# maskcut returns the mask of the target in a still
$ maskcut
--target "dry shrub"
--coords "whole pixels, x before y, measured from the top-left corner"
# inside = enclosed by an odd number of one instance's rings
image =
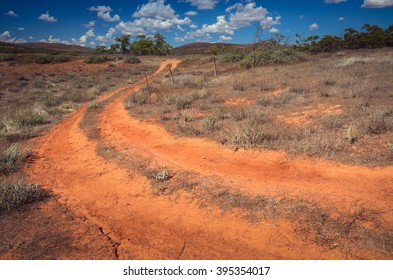
[[[48,197],[48,193],[42,189],[37,185],[25,183],[22,179],[16,182],[10,182],[2,180],[0,183],[0,213],[8,213],[30,203],[36,202]]]

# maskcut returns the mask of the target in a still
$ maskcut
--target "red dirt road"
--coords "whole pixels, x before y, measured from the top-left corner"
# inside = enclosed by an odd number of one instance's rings
[[[32,180],[53,191],[66,206],[79,216],[102,228],[103,233],[111,239],[115,258],[126,259],[336,259],[346,259],[346,253],[337,249],[327,249],[314,243],[302,240],[297,236],[292,223],[284,220],[250,223],[245,220],[240,210],[223,212],[213,203],[201,208],[200,204],[190,199],[187,195],[161,196],[154,195],[151,190],[151,182],[135,169],[130,176],[129,168],[112,160],[98,156],[96,150],[97,142],[89,140],[79,125],[87,109],[86,105],[51,130],[42,139],[42,143],[35,153],[38,159],[26,170]],[[158,125],[138,121],[129,116],[121,103],[127,95],[123,94],[102,110],[99,126],[102,139],[120,152],[130,151],[147,160],[153,160],[161,166],[165,166],[170,170],[180,169],[197,174],[216,177],[223,183],[234,186],[243,192],[252,195],[260,194],[278,197],[300,197],[316,201],[323,207],[334,206],[339,209],[346,209],[356,201],[384,210],[384,218],[392,224],[393,167],[373,169],[363,167],[343,165],[331,162],[288,159],[283,153],[266,151],[258,152],[240,151],[236,152],[206,139],[175,138]],[[111,92],[101,98],[101,101],[125,90],[130,94],[139,87],[134,85]],[[151,77],[158,75],[170,64],[174,69],[180,61],[168,59]],[[370,253],[367,257],[372,258],[378,257]],[[84,258],[83,251],[80,258]]]

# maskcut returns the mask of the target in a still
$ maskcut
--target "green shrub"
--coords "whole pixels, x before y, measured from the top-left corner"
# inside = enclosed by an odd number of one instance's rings
[[[214,131],[218,129],[219,127],[219,122],[217,118],[212,116],[210,116],[202,119],[202,125],[205,130],[210,131]]]
[[[141,60],[135,56],[127,56],[125,60],[126,63],[133,64],[140,64],[141,62]]]
[[[109,61],[113,61],[114,59],[114,58],[108,55],[90,55],[85,58],[85,63],[92,64],[103,63]]]
[[[22,181],[14,182],[13,183],[2,180],[0,183],[0,213],[8,213],[24,205],[42,200],[43,199],[49,195],[37,185],[32,184],[28,184]]]
[[[95,109],[100,108],[102,104],[98,101],[96,100],[94,100],[90,105],[89,103],[88,109]]]
[[[0,54],[0,62],[5,62],[14,60],[14,57],[12,55],[8,54]]]
[[[235,54],[230,54],[225,56],[220,60],[225,63],[230,63],[239,62],[243,60],[245,58],[246,54],[244,53],[233,53]]]
[[[54,56],[47,54],[36,54],[38,55],[34,55],[33,59],[34,63],[41,64],[45,64],[52,63],[54,60]]]
[[[0,153],[0,174],[4,174],[7,175],[11,172],[13,171],[17,171],[25,160],[27,158],[31,155],[31,150],[27,150],[21,154],[20,149],[20,145],[16,143],[17,144],[14,144],[4,151]]]
[[[125,101],[125,107],[128,109],[132,107],[132,104],[142,105],[147,103],[150,97],[150,96],[147,92],[141,91],[136,92],[136,93],[129,95]]]
[[[256,62],[254,66],[261,66],[275,64],[293,64],[298,63],[304,60],[305,56],[304,54],[289,47],[281,46],[272,47],[266,48],[266,47],[258,49],[255,53]],[[250,53],[241,61],[240,65],[245,68],[249,68],[253,67],[254,59],[254,53]]]
[[[191,106],[191,100],[189,96],[180,94],[177,94],[174,100],[176,108],[180,110],[180,109],[184,109],[192,107]]]
[[[170,178],[169,174],[167,170],[163,170],[162,172],[157,173],[155,177],[157,181],[166,181],[170,179]]]
[[[70,56],[69,56],[65,54],[60,54],[53,57],[53,63],[62,63],[67,62],[71,60]]]

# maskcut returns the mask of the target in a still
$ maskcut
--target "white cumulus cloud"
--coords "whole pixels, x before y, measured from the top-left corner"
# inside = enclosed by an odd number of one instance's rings
[[[175,12],[172,8],[170,4],[165,5],[165,0],[161,0],[153,1],[150,0],[148,3],[138,6],[137,11],[133,14],[132,18],[145,18],[166,19],[171,19],[176,18]]]
[[[138,6],[136,10],[132,16],[134,20],[126,22],[122,21],[116,26],[117,30],[122,32],[122,33],[135,35],[134,34],[150,32],[156,32],[162,30],[171,30],[176,28],[179,30],[185,29],[181,26],[190,25],[192,22],[189,17],[181,18],[176,13],[172,8],[170,4],[165,4],[165,0],[150,0],[148,3]]]
[[[89,21],[89,23],[81,25],[83,26],[83,27],[91,29],[91,28],[95,26],[95,22],[97,21]]]
[[[392,7],[393,5],[393,0],[364,0],[364,2],[361,7],[366,8],[381,8]]]
[[[228,36],[222,35],[218,37],[220,38],[220,40],[224,41],[228,41],[232,40],[232,38]]]
[[[97,12],[97,16],[107,22],[114,22],[119,21],[121,20],[119,15],[117,14],[116,14],[112,16],[110,13],[113,12],[112,8],[109,6],[91,6],[88,10],[93,12]]]
[[[110,12],[106,12],[100,11],[102,12],[98,12],[97,16],[107,22],[113,22],[120,21],[120,16],[116,14],[112,16],[111,17]]]
[[[189,11],[185,13],[185,15],[190,16],[195,16],[199,14],[195,11]]]
[[[19,27],[18,30],[20,31],[24,31],[26,29],[22,27]]]
[[[89,11],[102,12],[111,12],[113,11],[110,6],[90,6],[92,7],[88,8]]]
[[[280,31],[276,28],[272,27],[269,31],[269,33],[277,33]]]
[[[107,32],[105,36],[100,35],[99,34],[96,38],[97,41],[104,42],[112,42],[113,40],[113,35],[117,32],[115,28],[109,28],[109,30]]]
[[[38,18],[40,20],[48,22],[56,22],[58,21],[55,17],[51,16],[50,15],[48,10],[46,13],[40,15]]]
[[[84,35],[79,38],[79,42],[82,44],[85,44],[87,40],[89,37],[93,37],[95,36],[94,31],[94,29],[91,29],[87,31]]]
[[[310,25],[309,28],[311,30],[317,30],[319,27],[317,23],[314,23]]]
[[[219,1],[220,0],[182,0],[177,2],[184,2],[189,3],[193,6],[200,10],[207,10],[214,9],[216,5]]]
[[[1,34],[0,35],[0,39],[1,41],[11,38],[11,35],[9,31],[5,31]]]
[[[227,8],[226,11],[226,15],[221,15],[216,17],[216,22],[212,24],[206,24],[202,25],[201,29],[187,33],[187,38],[193,39],[196,37],[205,37],[212,33],[223,35],[234,35],[235,31],[244,27],[250,26],[253,23],[257,23],[265,30],[275,25],[280,24],[281,16],[274,17],[269,16],[269,12],[265,8],[261,6],[257,6],[256,2],[250,2],[246,4],[238,3]]]
[[[9,16],[15,17],[19,17],[18,16],[14,11],[11,10],[6,13],[5,14]]]

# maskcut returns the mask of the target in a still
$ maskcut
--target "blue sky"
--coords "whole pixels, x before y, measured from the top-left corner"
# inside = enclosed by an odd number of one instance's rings
[[[139,33],[152,34],[159,32],[164,35],[169,43],[175,46],[197,41],[241,43],[252,43],[255,39],[255,31],[258,24],[264,27],[263,37],[268,37],[275,33],[280,33],[293,41],[297,32],[306,36],[330,34],[341,35],[345,28],[352,27],[359,30],[365,23],[376,24],[384,28],[393,23],[393,0],[307,0],[303,1],[291,0],[127,0],[112,1],[108,0],[78,0],[58,1],[40,0],[36,1],[26,0],[1,0],[0,10],[0,41],[13,42],[30,42],[35,41],[58,42],[95,47],[102,44],[109,45],[113,43],[113,39],[125,33],[134,36]]]

